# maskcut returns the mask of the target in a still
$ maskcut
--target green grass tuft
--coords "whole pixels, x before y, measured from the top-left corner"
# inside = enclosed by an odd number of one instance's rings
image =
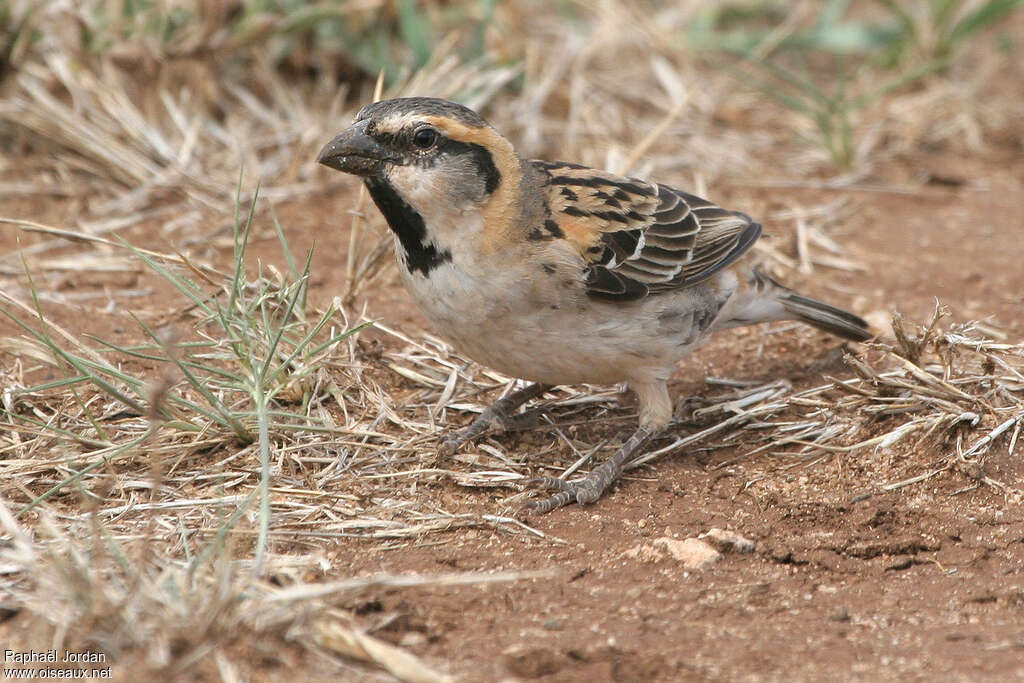
[[[0,305],[0,313],[22,329],[39,348],[50,354],[63,379],[12,391],[13,397],[70,389],[96,437],[88,439],[102,454],[28,503],[19,515],[80,480],[82,476],[163,437],[175,438],[179,435],[217,435],[240,446],[256,445],[260,460],[260,532],[257,543],[256,567],[263,562],[269,530],[270,465],[274,436],[284,431],[324,428],[321,420],[310,412],[311,404],[321,391],[314,379],[339,342],[367,326],[362,324],[339,332],[328,329],[338,313],[333,306],[314,316],[307,306],[312,250],[299,268],[278,223],[274,226],[289,268],[287,274],[270,277],[262,264],[257,264],[255,282],[247,282],[247,249],[252,232],[256,203],[255,198],[244,219],[235,214],[234,271],[211,291],[154,256],[122,240],[121,244],[187,299],[197,316],[189,339],[174,339],[131,313],[150,342],[127,347],[94,337],[97,348],[61,342],[42,310],[30,270],[26,267],[37,316],[33,323],[7,305]],[[97,395],[120,408],[105,408],[105,415],[148,417],[149,426],[129,439],[115,440],[112,433],[124,433],[89,409],[89,399]],[[81,429],[73,431],[5,408],[0,413],[6,423],[29,425],[58,439],[81,441]],[[124,369],[130,359],[150,365],[148,373],[162,378],[155,386],[139,372]]]

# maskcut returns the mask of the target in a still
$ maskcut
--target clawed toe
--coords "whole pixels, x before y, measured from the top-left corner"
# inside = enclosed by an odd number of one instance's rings
[[[583,505],[593,503],[599,498],[610,482],[605,483],[600,476],[593,473],[587,477],[572,481],[566,481],[562,479],[550,477],[539,477],[530,480],[527,484],[539,489],[559,492],[543,500],[528,502],[525,507],[543,514],[573,502]]]
[[[546,513],[575,501],[581,505],[589,504],[598,500],[601,496],[622,473],[641,448],[652,436],[651,432],[641,426],[612,457],[594,469],[585,477],[570,482],[558,478],[548,477],[540,477],[530,480],[529,484],[541,489],[559,491],[547,499],[526,503],[526,508],[542,513]]]
[[[515,410],[525,402],[541,395],[551,387],[543,384],[531,384],[495,402],[474,419],[468,426],[443,439],[440,449],[446,455],[452,454],[463,444],[492,429],[520,429],[532,420],[536,421],[536,413],[530,410],[521,415],[513,414]]]
[[[537,477],[527,481],[527,486],[548,491],[567,491],[572,489],[572,483],[559,478],[549,477]]]
[[[443,438],[439,449],[443,456],[444,455],[449,456],[455,453],[461,444],[466,441],[463,439],[459,439],[457,434]]]
[[[450,455],[455,453],[459,447],[475,438],[475,437],[488,431],[493,426],[493,420],[487,415],[480,415],[470,425],[444,438],[441,444],[440,449],[444,455]]]
[[[524,505],[526,509],[545,514],[553,510],[573,502],[574,497],[571,491],[562,491],[546,499],[539,501],[532,501]]]

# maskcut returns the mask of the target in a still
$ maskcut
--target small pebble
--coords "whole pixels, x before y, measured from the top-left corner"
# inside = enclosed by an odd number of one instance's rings
[[[716,528],[712,528],[708,532],[701,534],[699,538],[705,540],[721,552],[731,552],[748,553],[753,551],[755,547],[755,542],[747,538],[734,531]]]

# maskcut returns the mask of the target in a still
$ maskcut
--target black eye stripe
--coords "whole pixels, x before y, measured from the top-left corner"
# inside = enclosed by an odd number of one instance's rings
[[[425,149],[417,146],[414,141],[415,135],[427,127],[421,127],[411,130],[406,130],[399,133],[376,131],[371,135],[378,143],[402,156],[414,156],[415,160],[407,158],[405,163],[413,163],[426,167],[434,166],[436,155],[467,155],[475,165],[485,182],[485,190],[489,195],[496,190],[502,177],[490,152],[482,145],[447,138],[441,131],[429,127],[436,134],[436,139],[430,148]]]
[[[496,190],[501,180],[501,174],[497,168],[490,152],[483,146],[473,143],[464,142],[443,137],[437,148],[441,153],[453,155],[466,155],[470,157],[480,173],[485,179],[485,190],[489,195]]]

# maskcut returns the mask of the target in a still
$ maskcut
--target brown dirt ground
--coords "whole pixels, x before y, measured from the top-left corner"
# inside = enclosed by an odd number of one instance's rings
[[[1024,515],[994,490],[953,473],[854,503],[857,494],[906,475],[891,454],[860,453],[808,464],[765,456],[719,468],[740,451],[676,456],[635,472],[593,507],[567,507],[529,522],[564,544],[476,529],[431,537],[423,544],[348,540],[323,544],[334,563],[325,580],[372,573],[551,569],[555,577],[495,586],[374,590],[344,605],[383,627],[375,632],[465,680],[533,679],[552,681],[747,679],[902,679],[1005,680],[1024,677]],[[1024,244],[1020,214],[1024,193],[1020,146],[971,157],[937,153],[887,165],[872,182],[898,184],[926,172],[945,179],[912,192],[846,191],[860,207],[837,237],[868,272],[816,271],[789,284],[862,313],[898,309],[916,321],[928,318],[937,296],[959,320],[991,318],[1015,341],[1024,336]],[[717,339],[679,369],[675,389],[680,394],[701,392],[705,374],[751,379],[782,377],[807,385],[843,371],[835,341],[811,331],[766,335],[750,328]],[[276,207],[297,254],[316,241],[314,293],[326,302],[343,284],[346,237],[336,219],[352,206],[354,183],[343,182],[331,194]],[[76,307],[54,306],[53,314],[67,328],[131,340],[135,327],[122,312],[106,312],[105,288],[154,289],[123,305],[172,310],[176,300],[147,274],[123,273],[50,275],[39,287],[96,295]],[[693,537],[713,527],[732,528],[757,543],[752,554],[730,554],[704,571],[687,571],[671,559],[649,562],[624,556],[624,551],[661,536]],[[270,654],[268,644],[238,643],[256,679],[298,674],[359,676],[283,647]],[[737,208],[822,203],[838,195],[831,190],[749,187],[738,179],[711,196]],[[409,334],[428,327],[393,279],[369,294],[369,311]],[[486,491],[439,481],[418,489],[450,511],[501,512]],[[0,200],[0,213],[65,226],[78,208],[59,199],[37,197]],[[1013,485],[1020,481],[1024,467],[1003,442],[986,460],[988,475]],[[144,223],[121,233],[135,243],[171,250],[174,242]],[[229,232],[223,231],[206,250],[189,247],[199,259],[227,266]],[[537,435],[492,437],[527,453]],[[256,252],[277,255],[275,239],[267,234],[253,244]],[[16,248],[12,230],[0,230],[0,254]],[[901,455],[925,467],[938,453]],[[615,427],[582,427],[612,436]],[[22,236],[23,246],[40,240],[38,236]]]

